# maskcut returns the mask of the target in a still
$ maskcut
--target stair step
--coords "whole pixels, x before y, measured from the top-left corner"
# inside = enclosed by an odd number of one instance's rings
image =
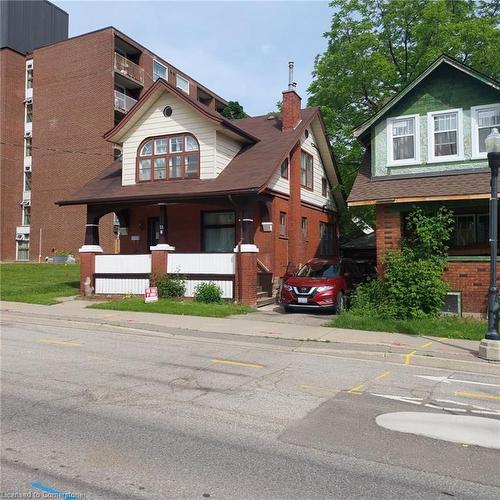
[[[258,289],[257,294],[257,298],[269,297],[268,293],[264,291],[259,291]]]
[[[257,301],[257,308],[272,304],[275,304],[276,302],[274,297],[265,297],[261,298],[258,298]]]

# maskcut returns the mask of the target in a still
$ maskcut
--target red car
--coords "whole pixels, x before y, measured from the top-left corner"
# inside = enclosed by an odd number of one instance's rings
[[[296,309],[329,310],[340,312],[345,308],[347,299],[351,293],[355,284],[363,281],[362,271],[356,263],[349,259],[316,259],[309,261],[291,276],[285,277],[281,288],[280,301],[286,312]]]

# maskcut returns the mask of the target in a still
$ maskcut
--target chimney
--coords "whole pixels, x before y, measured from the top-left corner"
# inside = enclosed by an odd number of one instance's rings
[[[289,61],[289,79],[288,90],[283,92],[282,109],[282,130],[294,129],[301,120],[301,97],[295,92],[296,84],[293,80],[293,73],[294,63]]]

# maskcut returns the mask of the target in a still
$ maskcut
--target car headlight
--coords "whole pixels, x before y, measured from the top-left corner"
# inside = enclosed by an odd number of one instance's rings
[[[293,287],[291,285],[285,284],[284,283],[283,288],[288,291],[292,291],[293,289]]]
[[[323,292],[332,290],[336,287],[333,285],[329,286],[321,286],[317,288],[317,292]]]

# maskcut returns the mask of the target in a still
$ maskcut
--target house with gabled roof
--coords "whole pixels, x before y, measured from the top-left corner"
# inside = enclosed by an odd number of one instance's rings
[[[160,78],[139,100],[122,121],[105,135],[105,139],[122,146],[122,156],[75,193],[57,203],[62,206],[87,205],[85,243],[81,249],[82,281],[92,285],[97,293],[141,293],[148,284],[149,273],[181,273],[186,280],[189,296],[201,281],[214,281],[223,289],[224,297],[255,305],[258,295],[266,298],[272,295],[273,286],[289,265],[296,265],[314,257],[330,257],[338,255],[338,237],[337,214],[346,205],[340,191],[331,189],[339,183],[336,166],[319,108],[301,108],[301,99],[292,86],[283,93],[282,113],[231,120]],[[99,243],[99,219],[110,212],[116,215],[120,255],[103,255]]]
[[[376,248],[379,265],[385,251],[398,249],[405,232],[405,217],[415,205],[431,209],[444,205],[453,210],[455,221],[455,232],[449,248],[448,265],[445,278],[449,281],[452,293],[447,299],[465,313],[486,313],[489,265],[489,221],[490,173],[484,140],[494,127],[500,127],[500,82],[493,79],[447,56],[442,56],[436,60],[412,82],[383,106],[377,113],[355,130],[354,135],[367,148],[361,166],[348,200],[349,206],[373,205],[376,209]]]

